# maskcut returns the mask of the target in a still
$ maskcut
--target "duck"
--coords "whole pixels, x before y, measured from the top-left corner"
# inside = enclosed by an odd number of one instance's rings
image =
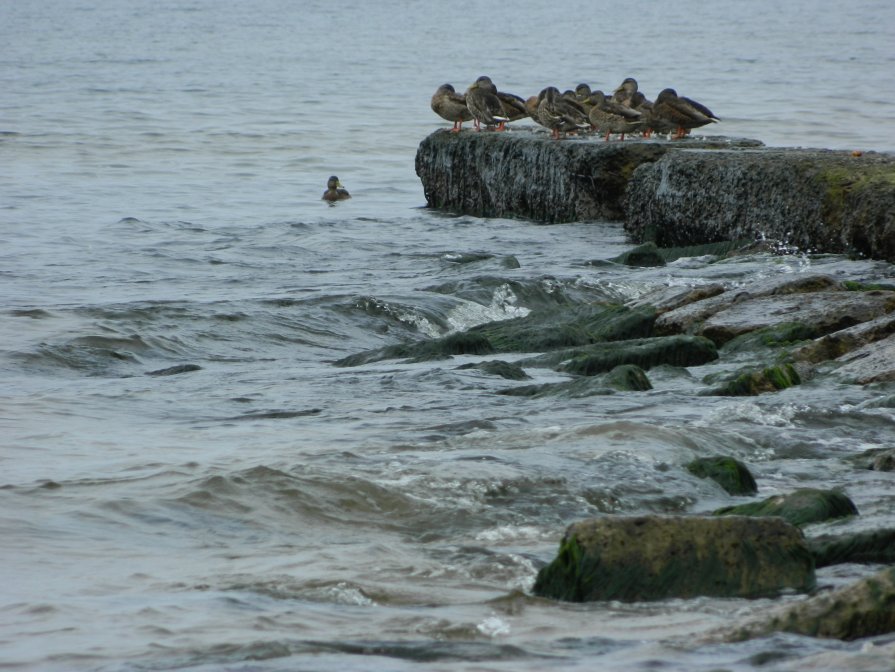
[[[721,120],[704,105],[686,97],[679,96],[674,89],[666,88],[661,91],[654,101],[652,113],[652,122],[675,128],[674,139],[682,139],[690,130]]]
[[[539,125],[543,126],[538,113],[540,103],[542,99],[542,96],[535,95],[528,97],[525,101],[525,107],[529,117]]]
[[[638,91],[638,84],[635,78],[631,77],[627,77],[622,82],[614,91],[611,98],[616,102],[622,104],[630,104],[631,99]]]
[[[590,110],[593,106],[593,102],[590,100],[593,93],[590,86],[586,83],[580,83],[575,87],[574,94],[574,99],[581,105],[585,112],[589,114]]]
[[[506,123],[516,121],[530,116],[525,99],[518,95],[507,92],[497,91],[496,95],[500,101],[503,112],[503,115],[507,117],[507,122],[502,122],[497,126],[500,130],[504,129]]]
[[[590,126],[589,121],[582,107],[574,101],[561,95],[556,87],[550,86],[541,91],[539,95],[538,116],[540,123],[551,130],[553,139],[559,139],[561,132],[573,132]]]
[[[440,85],[432,97],[430,104],[433,111],[445,120],[453,122],[452,133],[462,131],[462,122],[472,120],[472,115],[467,107],[465,95],[458,94],[452,84],[447,83]]]
[[[488,127],[499,127],[500,131],[504,129],[504,125],[509,119],[505,115],[501,101],[497,94],[497,90],[491,79],[486,76],[480,76],[466,91],[466,105],[472,115],[474,124],[477,130],[481,130],[482,123]]]
[[[605,133],[605,141],[608,141],[612,133],[621,134],[621,140],[624,140],[624,134],[640,129],[642,121],[642,114],[637,110],[607,98],[602,91],[594,91],[591,97],[592,106],[588,116],[590,123],[598,132]]]
[[[329,177],[327,184],[327,189],[323,194],[322,199],[331,202],[345,200],[351,198],[350,194],[346,189],[342,187],[340,180],[337,176],[334,175]]]

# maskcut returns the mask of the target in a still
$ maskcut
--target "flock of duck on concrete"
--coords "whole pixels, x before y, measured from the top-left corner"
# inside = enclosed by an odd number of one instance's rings
[[[663,89],[652,102],[640,91],[634,78],[627,78],[609,96],[602,91],[592,91],[589,85],[583,83],[563,93],[553,86],[544,88],[538,95],[526,99],[514,94],[498,90],[489,77],[481,76],[463,93],[458,93],[451,84],[442,84],[431,98],[431,108],[442,118],[453,123],[452,132],[460,132],[463,121],[472,121],[476,129],[505,130],[507,122],[528,118],[550,130],[555,140],[568,133],[595,132],[604,134],[607,142],[614,133],[623,141],[626,134],[640,133],[649,138],[651,134],[670,134],[673,139],[684,138],[691,130],[721,120],[704,105],[692,99],[679,95],[671,88]]]

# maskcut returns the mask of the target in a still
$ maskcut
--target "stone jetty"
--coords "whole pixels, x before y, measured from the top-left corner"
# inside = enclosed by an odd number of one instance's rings
[[[895,154],[767,147],[754,140],[719,137],[687,138],[675,141],[638,139],[608,142],[587,136],[556,141],[538,130],[514,130],[506,133],[478,132],[451,133],[440,129],[422,140],[416,156],[416,172],[421,179],[428,207],[485,217],[516,217],[551,223],[587,220],[621,220],[634,243],[654,242],[661,247],[698,245],[729,240],[769,239],[815,253],[844,253],[856,256],[895,261]]]

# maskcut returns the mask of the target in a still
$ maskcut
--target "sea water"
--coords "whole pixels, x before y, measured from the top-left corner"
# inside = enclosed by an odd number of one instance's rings
[[[516,383],[459,366],[479,357],[335,367],[333,361],[372,348],[439,336],[554,305],[635,300],[653,289],[823,272],[845,280],[893,281],[891,264],[808,253],[757,254],[714,264],[693,257],[656,270],[593,264],[631,249],[619,222],[538,223],[457,216],[428,210],[413,166],[416,147],[428,133],[448,125],[429,110],[429,96],[445,81],[461,90],[485,73],[502,89],[527,97],[548,85],[610,89],[633,75],[650,98],[667,86],[708,105],[723,121],[705,133],[754,138],[769,145],[895,151],[895,5],[888,2],[542,3],[302,1],[0,1],[0,551],[0,667],[17,670],[716,670],[889,670],[894,662],[891,637],[848,644],[782,634],[736,645],[698,644],[702,633],[764,613],[776,602],[707,599],[573,605],[531,597],[536,569],[551,560],[567,523],[605,513],[695,513],[731,503],[727,494],[680,468],[692,458],[721,452],[741,458],[756,472],[762,497],[800,487],[843,487],[862,513],[847,524],[815,526],[809,533],[893,527],[892,475],[858,470],[845,459],[895,439],[890,387],[803,386],[754,398],[695,397],[704,369],[650,371],[654,390],[580,399],[524,399],[496,394]],[[331,208],[319,199],[329,175],[337,174],[354,197]],[[820,573],[821,586],[841,585],[875,569],[843,565]],[[534,370],[534,383],[561,379],[558,374]]]

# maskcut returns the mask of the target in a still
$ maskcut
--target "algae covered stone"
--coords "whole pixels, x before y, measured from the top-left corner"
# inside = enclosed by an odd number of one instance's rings
[[[539,572],[534,588],[535,595],[575,602],[607,600],[637,601],[702,596],[733,597],[756,597],[774,595],[784,590],[809,591],[815,584],[813,557],[800,531],[779,518],[680,516],[611,516],[582,521],[569,527],[561,543],[557,558]]]
[[[792,364],[786,363],[739,374],[732,379],[708,391],[707,394],[718,396],[755,396],[768,392],[773,392],[801,384],[801,378]]]
[[[825,490],[806,488],[784,495],[777,495],[761,501],[721,508],[715,511],[714,515],[759,516],[779,517],[794,525],[799,526],[859,514],[856,506],[844,493],[834,490]]]
[[[732,457],[726,456],[713,456],[695,459],[686,465],[687,470],[694,475],[701,478],[709,478],[715,481],[727,492],[732,495],[748,495],[757,493],[757,486],[753,476],[746,465]]]
[[[895,632],[895,567],[890,567],[851,585],[812,597],[802,602],[789,606],[753,622],[732,630],[725,639],[734,641],[763,636],[778,631],[790,632],[815,637],[834,638],[848,641]]]

